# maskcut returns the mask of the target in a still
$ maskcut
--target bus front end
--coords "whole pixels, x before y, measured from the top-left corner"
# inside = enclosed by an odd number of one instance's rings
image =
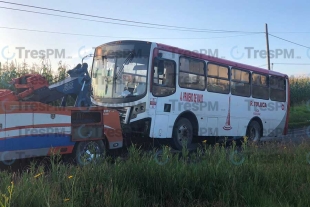
[[[116,42],[111,42],[97,47],[95,51],[91,73],[92,83],[92,103],[98,106],[104,106],[118,110],[120,115],[123,133],[125,136],[129,134],[131,135],[139,134],[139,137],[148,137],[150,133],[151,119],[148,113],[149,103],[148,91],[150,86],[149,82],[150,70],[152,62],[152,56],[153,44],[149,42],[139,41],[118,41]]]

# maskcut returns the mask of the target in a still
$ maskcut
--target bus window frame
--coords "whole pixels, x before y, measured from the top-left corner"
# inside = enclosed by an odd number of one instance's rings
[[[252,71],[250,70],[245,69],[238,67],[232,66],[230,69],[230,92],[232,96],[246,97],[248,98],[252,96]],[[246,84],[249,84],[250,88],[250,92],[249,96],[244,96],[240,95],[232,94],[231,87],[231,83],[234,82],[245,83],[242,81],[238,81],[232,80],[232,70],[235,70],[233,69],[238,70],[249,73],[249,83]]]
[[[178,74],[177,73],[178,79],[178,84],[179,88],[188,89],[190,90],[205,91],[206,87],[206,76],[207,72],[206,68],[207,69],[205,60],[197,58],[189,57],[191,56],[180,55],[179,57]],[[180,76],[180,74],[181,72],[195,75],[200,76],[204,76],[204,85],[203,89],[193,88],[184,87],[180,86],[180,80],[179,82]],[[203,70],[204,72],[204,74],[203,75],[198,73],[194,73],[185,71],[181,71],[180,68],[181,68],[180,65],[180,59],[183,58],[184,58],[196,60],[202,62],[203,62],[204,66]]]
[[[265,73],[258,72],[252,71],[251,72],[251,97],[255,99],[266,100],[270,100],[270,81],[269,77],[270,78],[269,74]],[[267,88],[268,90],[268,99],[253,97],[253,87],[254,89],[253,85],[256,86],[262,86]],[[255,74],[265,76],[267,77],[267,86],[260,85],[254,84],[253,83],[253,74]]]
[[[205,90],[211,93],[224,94],[231,94],[231,87],[230,83],[231,77],[231,66],[215,62],[213,62],[209,61],[207,64],[206,70],[207,68],[206,75],[206,85]],[[214,78],[224,80],[228,80],[229,84],[229,88],[228,93],[224,93],[213,91],[209,91],[207,87],[208,79],[210,77],[210,78]],[[214,76],[210,75],[210,76],[208,74],[208,65],[211,64],[224,67],[228,69],[228,73],[227,76],[228,74],[228,79],[222,78],[218,76]]]
[[[288,83],[287,82],[287,78],[275,75],[270,75],[269,78],[269,97],[271,101],[281,102],[283,103],[287,102],[287,96],[288,98],[287,91],[287,87]],[[285,84],[284,91],[283,89],[273,88],[271,86],[270,81],[271,77],[274,77],[279,78],[284,80]],[[285,92],[285,101],[282,101],[271,99],[271,89],[281,90]]]
[[[155,87],[157,86],[165,88],[169,88],[171,87],[164,86],[154,83],[154,81],[155,75],[154,77],[155,69],[154,70],[155,66],[156,65],[152,65],[151,76],[152,77],[151,81],[152,85],[152,89],[151,92],[152,96],[157,97],[167,97],[172,95],[176,93],[177,89],[176,79],[177,73],[177,65],[176,61],[171,59],[161,58],[161,60],[166,61],[171,61],[173,63],[174,67],[174,85],[175,89],[173,93],[171,93],[168,95],[155,95],[153,91],[154,89],[154,85]]]

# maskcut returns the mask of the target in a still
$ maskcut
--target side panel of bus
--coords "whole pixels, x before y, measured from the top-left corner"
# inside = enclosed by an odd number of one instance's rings
[[[286,95],[286,101],[280,101],[270,100],[269,93],[269,75],[266,73],[255,73],[255,77],[260,75],[259,80],[254,78],[253,72],[244,68],[235,68],[229,65],[223,65],[193,58],[161,50],[162,58],[175,64],[175,80],[169,79],[175,82],[175,92],[161,96],[156,96],[150,95],[150,116],[152,113],[152,123],[150,137],[157,138],[171,138],[174,124],[177,118],[184,113],[192,114],[195,118],[191,120],[193,127],[198,127],[198,136],[233,136],[240,137],[246,135],[247,128],[251,120],[256,120],[261,124],[262,130],[262,136],[277,136],[282,135],[286,123],[288,95]],[[179,81],[185,81],[180,74],[184,72],[181,67],[185,65],[184,58],[204,62],[205,72],[204,77],[205,85],[202,80],[200,88],[187,88]],[[248,84],[250,88],[246,94],[238,94],[233,91],[233,86],[231,77],[232,70],[240,70],[247,72],[249,79]],[[208,64],[217,65],[228,74],[226,78],[222,75],[217,77],[211,74],[210,70],[208,75]],[[253,90],[259,91],[264,89],[268,97],[263,98],[258,96],[253,98]],[[214,79],[216,83],[219,80],[223,81],[225,89],[219,89],[224,86],[213,84]],[[265,87],[261,81],[261,77],[268,78]],[[288,93],[288,84],[286,84],[286,92]],[[257,80],[261,82],[253,84]]]

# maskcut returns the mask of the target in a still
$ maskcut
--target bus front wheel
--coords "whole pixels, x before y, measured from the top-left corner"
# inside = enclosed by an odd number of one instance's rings
[[[186,145],[187,147],[192,143],[193,137],[193,128],[191,123],[188,119],[184,118],[180,118],[175,124],[173,130],[172,143],[172,147],[176,149],[177,150],[182,150]]]
[[[254,121],[251,121],[247,129],[247,131],[246,136],[248,137],[248,141],[253,142],[259,142],[261,137],[261,128],[260,124],[256,121],[252,120]]]

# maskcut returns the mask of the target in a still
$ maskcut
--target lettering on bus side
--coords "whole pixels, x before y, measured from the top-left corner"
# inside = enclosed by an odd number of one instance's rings
[[[259,107],[265,107],[263,108],[267,107],[267,103],[263,102],[260,102],[250,101],[250,106]]]
[[[198,103],[202,103],[203,101],[203,94],[198,94],[183,92],[181,92],[180,97],[180,101],[193,102]]]

